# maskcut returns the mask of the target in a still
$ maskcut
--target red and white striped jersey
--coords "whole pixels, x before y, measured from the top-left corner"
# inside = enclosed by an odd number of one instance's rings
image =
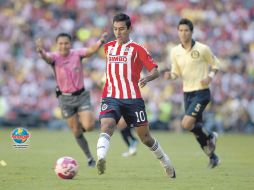
[[[120,99],[131,99],[142,98],[138,84],[140,78],[140,74],[144,66],[149,72],[155,67],[157,67],[157,65],[152,58],[146,49],[140,45],[131,40],[124,44],[119,45],[117,41],[112,41],[105,44],[104,48],[106,56],[106,81],[103,92],[102,98],[109,97]]]

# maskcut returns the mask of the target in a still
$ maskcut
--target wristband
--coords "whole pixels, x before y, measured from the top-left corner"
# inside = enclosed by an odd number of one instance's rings
[[[171,73],[171,79],[173,80],[177,78],[177,75],[173,73]]]
[[[212,71],[208,74],[209,77],[213,79],[215,75],[215,73],[216,72]]]
[[[99,40],[95,43],[98,44],[100,46],[103,44],[101,40]]]

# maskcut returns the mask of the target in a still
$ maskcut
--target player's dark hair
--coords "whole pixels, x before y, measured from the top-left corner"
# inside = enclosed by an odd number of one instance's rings
[[[70,34],[66,33],[59,33],[56,38],[56,43],[60,37],[67,37],[71,42],[72,40],[72,38]]]
[[[131,26],[131,21],[129,16],[123,13],[118,13],[118,14],[114,16],[113,20],[113,24],[115,22],[124,21],[126,24],[128,30]]]
[[[191,32],[193,32],[193,27],[194,29],[192,21],[186,18],[182,18],[179,22],[178,27],[178,29],[180,25],[188,25]]]

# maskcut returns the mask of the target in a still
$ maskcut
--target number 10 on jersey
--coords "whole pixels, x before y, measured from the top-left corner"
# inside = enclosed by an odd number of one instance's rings
[[[140,112],[135,112],[135,113],[137,117],[137,123],[142,122],[144,122],[146,119],[144,111],[138,111]]]

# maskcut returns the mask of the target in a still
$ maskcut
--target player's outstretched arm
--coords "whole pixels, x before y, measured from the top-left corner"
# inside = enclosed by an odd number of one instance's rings
[[[98,39],[97,43],[93,44],[92,46],[88,47],[85,57],[89,57],[91,56],[98,51],[101,46],[107,41],[108,33],[106,32],[104,32],[101,36],[99,40]]]
[[[49,57],[43,47],[43,43],[41,39],[40,38],[35,41],[36,46],[36,50],[40,55],[42,58],[43,59],[48,63],[52,63],[52,61],[51,57]]]
[[[142,88],[149,82],[159,77],[159,72],[158,67],[157,69],[156,67],[152,69],[150,73],[151,74],[145,77],[140,79],[139,82],[139,86]]]

